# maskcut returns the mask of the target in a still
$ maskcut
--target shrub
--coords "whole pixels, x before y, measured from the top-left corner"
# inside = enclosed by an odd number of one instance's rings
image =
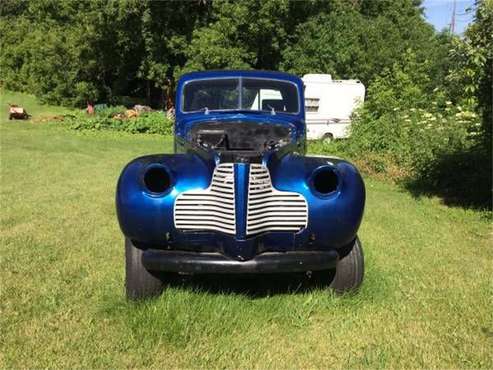
[[[71,129],[78,130],[105,130],[122,131],[132,133],[145,133],[167,135],[173,134],[173,122],[166,117],[164,112],[160,111],[150,112],[142,112],[139,116],[130,118],[125,117],[125,112],[126,108],[122,106],[109,107],[100,111],[93,115],[87,115],[83,110],[73,115],[66,116],[64,121]]]
[[[395,180],[404,180],[413,191],[440,195],[451,202],[480,207],[490,206],[491,194],[491,153],[483,143],[484,131],[479,114],[471,110],[471,105],[463,106],[448,100],[447,94],[437,87],[432,91],[426,91],[427,78],[423,73],[422,65],[414,62],[411,54],[406,66],[395,65],[391,70],[387,71],[369,87],[367,101],[353,116],[350,138],[336,143],[311,145],[311,150],[317,152],[329,152],[354,160],[362,171],[370,174]]]
[[[367,101],[353,116],[350,139],[338,144],[337,150],[353,158],[372,158],[373,163],[365,166],[373,172],[382,173],[396,166],[403,170],[392,173],[401,175],[427,171],[430,165],[440,156],[469,148],[474,145],[480,130],[480,120],[476,113],[464,109],[448,100],[446,94],[439,88],[429,91],[427,85],[429,80],[426,62],[418,62],[413,52],[407,51],[403,65],[395,63],[391,69],[383,72],[368,88]]]
[[[346,143],[346,150],[353,154],[362,153],[378,153],[387,155],[394,160],[396,164],[413,171],[426,170],[427,166],[440,155],[466,149],[472,145],[480,127],[478,116],[474,112],[463,111],[461,107],[455,107],[450,104],[442,109],[438,107],[426,109],[420,108],[403,108],[395,107],[393,111],[387,112],[376,119],[369,111],[363,111],[361,115],[354,120],[351,139]]]

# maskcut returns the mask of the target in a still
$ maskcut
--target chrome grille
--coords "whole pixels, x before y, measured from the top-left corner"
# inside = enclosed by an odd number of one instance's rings
[[[235,187],[234,164],[230,163],[217,165],[213,174],[211,184],[207,189],[196,190],[184,192],[178,195],[174,205],[174,218],[176,228],[184,230],[211,230],[236,235],[235,210]],[[297,232],[306,227],[308,220],[308,208],[306,200],[302,195],[294,192],[279,191],[273,188],[269,172],[266,167],[260,164],[251,164],[249,175],[246,222],[246,235],[250,236],[269,231],[286,231]]]
[[[250,164],[248,204],[247,219],[247,227],[246,234],[251,235],[269,231],[292,231],[296,232],[306,227],[308,220],[308,209],[306,199],[300,194],[292,192],[280,191],[273,188],[269,172],[267,168],[260,164]]]
[[[215,169],[212,178],[211,185],[206,190],[197,190],[184,192],[177,196],[174,206],[174,215],[175,225],[178,229],[191,230],[210,230],[223,232],[229,234],[235,234],[235,211],[234,188],[234,165],[231,163],[219,164]]]

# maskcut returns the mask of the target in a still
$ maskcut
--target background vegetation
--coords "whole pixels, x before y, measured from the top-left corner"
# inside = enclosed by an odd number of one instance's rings
[[[423,18],[420,2],[411,0],[299,1],[278,0],[158,2],[154,1],[107,1],[93,0],[81,2],[50,0],[4,0],[0,6],[1,16],[0,30],[3,50],[0,60],[3,81],[8,89],[31,92],[51,103],[74,105],[85,104],[87,99],[110,102],[129,95],[149,98],[154,105],[163,104],[161,92],[185,71],[194,70],[230,68],[280,69],[299,74],[314,72],[330,73],[336,78],[358,78],[368,85],[395,65],[407,67],[410,50],[428,78],[414,81],[419,89],[429,92],[442,85],[452,63],[447,53],[454,38],[444,33],[437,34]]]
[[[162,111],[142,112],[138,116],[130,118],[125,116],[126,107],[117,106],[116,107],[106,108],[99,111],[93,115],[87,115],[85,111],[77,111],[71,114],[65,115],[63,118],[64,123],[74,130],[105,130],[122,131],[130,133],[143,133],[169,135],[173,134],[173,121],[166,118]]]
[[[492,61],[493,57],[493,0],[478,0],[475,5],[475,19],[462,37],[436,31],[425,21],[420,0],[308,0],[303,2],[283,0],[250,0],[246,1],[206,0],[181,2],[88,0],[81,2],[50,0],[5,0],[0,3],[0,35],[2,50],[0,57],[1,82],[6,88],[34,94],[46,102],[83,107],[87,101],[102,102],[115,105],[133,101],[145,102],[159,108],[169,107],[176,79],[185,71],[230,68],[285,70],[299,75],[316,72],[332,74],[334,78],[359,78],[367,88],[367,99],[354,121],[351,139],[331,145],[315,144],[313,150],[325,153],[337,153],[356,161],[364,171],[404,183],[414,194],[431,193],[440,194],[449,203],[483,208],[491,206]],[[106,129],[136,132],[171,133],[171,123],[152,113],[136,120],[116,120],[104,112],[88,120],[81,113],[66,120],[75,129]]]

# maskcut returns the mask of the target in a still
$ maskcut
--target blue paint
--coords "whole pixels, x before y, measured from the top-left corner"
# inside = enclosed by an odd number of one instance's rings
[[[363,181],[357,169],[350,163],[341,159],[304,156],[305,146],[305,113],[302,81],[298,77],[283,73],[255,71],[220,71],[216,72],[198,72],[185,75],[178,83],[175,134],[176,154],[158,154],[135,159],[124,168],[118,182],[116,197],[117,214],[121,229],[125,235],[136,242],[156,248],[168,248],[219,252],[236,259],[248,259],[264,251],[282,251],[316,249],[323,250],[343,247],[355,238],[363,216],[365,200],[365,189]],[[189,144],[189,133],[194,124],[205,121],[254,122],[268,125],[273,123],[287,125],[292,128],[292,142],[281,150],[266,151],[260,161],[269,169],[274,188],[283,191],[297,192],[304,196],[308,205],[308,227],[300,232],[268,232],[246,239],[246,221],[249,167],[247,163],[235,163],[235,187],[236,235],[229,235],[218,232],[204,231],[181,231],[174,227],[173,209],[176,197],[182,192],[197,189],[206,189],[210,184],[213,171],[219,160],[217,152],[204,150]],[[179,96],[186,81],[201,78],[228,77],[253,77],[282,79],[296,84],[299,90],[300,110],[298,114],[277,113],[273,116],[269,113],[250,111],[181,113]],[[162,194],[150,194],[143,185],[143,177],[147,168],[154,165],[164,166],[172,178],[172,188]],[[314,171],[324,166],[332,167],[338,175],[339,183],[336,191],[323,197],[312,189],[311,182]]]
[[[246,224],[247,212],[248,192],[249,170],[249,164],[241,163],[236,163],[234,167],[235,185],[235,206],[236,228],[236,240],[242,240],[246,239]]]
[[[293,134],[293,142],[305,141],[306,133],[304,99],[304,86],[301,79],[293,75],[281,72],[261,71],[208,71],[204,72],[194,72],[183,75],[177,85],[175,135],[183,140],[187,140],[187,135],[194,124],[205,121],[224,121],[261,122],[267,125],[273,123],[291,125],[295,127]],[[241,77],[276,79],[290,82],[296,85],[299,95],[299,100],[298,104],[300,108],[297,114],[278,112],[273,116],[269,113],[252,111],[216,112],[212,111],[207,114],[203,112],[197,112],[185,113],[181,111],[182,107],[182,103],[181,98],[184,86],[187,82],[198,79],[223,78],[228,77]]]

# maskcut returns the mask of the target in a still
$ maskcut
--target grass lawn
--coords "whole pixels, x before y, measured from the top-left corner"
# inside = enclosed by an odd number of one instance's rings
[[[354,296],[336,297],[321,288],[312,288],[302,280],[275,277],[249,280],[196,279],[174,284],[160,298],[142,303],[127,303],[124,297],[124,248],[114,209],[115,184],[122,167],[135,156],[171,150],[171,138],[101,132],[77,133],[52,124],[6,120],[6,102],[23,104],[32,115],[63,113],[64,109],[40,106],[32,98],[3,92],[0,101],[1,189],[0,196],[0,368],[83,367],[205,367],[238,368],[361,367],[492,368],[493,338],[492,295],[493,255],[489,214],[444,206],[438,199],[416,198],[393,185],[366,179],[368,197],[365,217],[360,233],[366,257],[366,275],[361,291]]]

